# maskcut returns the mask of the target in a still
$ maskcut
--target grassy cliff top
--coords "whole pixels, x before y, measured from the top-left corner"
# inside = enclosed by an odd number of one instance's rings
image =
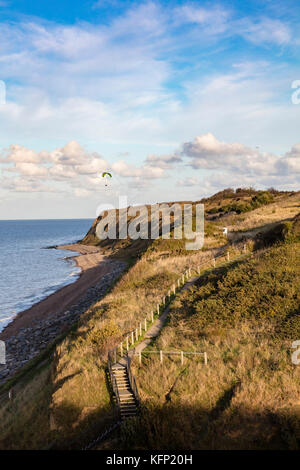
[[[152,348],[208,351],[209,365],[204,369],[203,362],[186,360],[182,368],[179,359],[166,359],[162,367],[153,359],[146,360],[141,367],[135,366],[135,373],[145,413],[128,427],[122,438],[104,445],[113,448],[163,448],[167,449],[194,448],[294,448],[298,446],[299,369],[291,363],[291,341],[299,338],[300,284],[300,259],[299,226],[300,192],[273,194],[274,199],[244,213],[224,214],[206,214],[206,234],[210,242],[200,252],[186,252],[177,240],[157,240],[152,243],[120,241],[120,245],[106,247],[108,252],[131,260],[127,271],[103,298],[99,298],[81,317],[80,321],[54,348],[36,360],[26,374],[14,384],[16,394],[13,401],[7,400],[7,390],[0,388],[0,449],[80,448],[117,419],[109,390],[106,369],[106,352],[153,309],[175,280],[189,267],[195,267],[218,252],[229,250],[234,256],[235,242],[219,235],[227,216],[232,228],[243,235],[254,256],[229,266],[204,273],[191,289],[177,296],[172,306],[168,323]],[[218,202],[258,196],[257,192],[243,195],[236,193],[230,198],[218,195],[207,202],[209,208],[220,207]],[[95,243],[95,223],[83,243]],[[254,253],[258,246],[268,250],[258,256]]]

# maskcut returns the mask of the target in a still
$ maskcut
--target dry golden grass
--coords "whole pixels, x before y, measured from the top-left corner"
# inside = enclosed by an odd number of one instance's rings
[[[5,399],[2,398],[0,410],[0,425],[1,431],[0,436],[0,449],[36,449],[45,448],[49,445],[53,437],[49,425],[49,407],[52,391],[49,365],[42,370],[37,371],[35,375],[30,380],[18,387],[13,399],[8,401],[8,394],[5,395]]]
[[[290,362],[286,353],[287,343],[274,344],[269,336],[271,325],[261,324],[261,328],[254,327],[249,320],[241,322],[238,330],[215,325],[203,334],[191,323],[167,324],[155,346],[160,348],[208,351],[209,365],[205,368],[200,360],[187,360],[182,369],[179,358],[167,359],[161,367],[157,359],[150,358],[137,373],[138,384],[149,413],[138,422],[140,433],[135,445],[170,449],[177,448],[222,448],[246,446],[256,448],[267,444],[267,432],[271,437],[272,445],[296,447],[289,430],[297,428],[293,418],[298,400],[299,371]],[[117,419],[115,409],[112,405],[106,373],[106,349],[113,347],[147,315],[151,312],[181,274],[188,268],[197,266],[217,252],[219,248],[197,253],[182,253],[175,241],[165,241],[159,247],[153,244],[101,301],[97,302],[83,314],[77,329],[68,335],[57,348],[51,367],[34,373],[20,388],[14,403],[0,403],[0,431],[2,448],[30,449],[47,447],[51,444],[56,448],[80,448]],[[299,202],[299,194],[284,200],[278,206],[278,219],[290,217]],[[136,437],[136,427],[131,423],[128,427],[124,442],[116,445],[130,446]],[[260,215],[251,212],[246,215],[256,227],[266,210],[264,206]],[[215,228],[211,228],[211,240],[218,246],[225,243],[221,238],[212,236]],[[285,441],[278,434],[278,422],[283,423],[279,428],[287,429]],[[248,224],[237,216],[243,230]],[[250,429],[253,437],[249,440],[245,430]],[[131,253],[136,253],[141,247],[135,246]],[[254,443],[258,435],[262,444]],[[275,217],[270,204],[270,217]],[[265,417],[260,422],[256,417],[261,415]],[[178,425],[182,432],[177,433]]]
[[[123,444],[125,448],[178,449],[223,449],[298,448],[300,436],[300,394],[299,390],[300,378],[300,369],[292,364],[289,352],[290,342],[286,341],[279,345],[269,338],[273,335],[268,324],[262,324],[259,328],[250,323],[245,322],[236,330],[229,330],[201,339],[181,344],[181,348],[172,347],[174,339],[172,329],[165,328],[157,344],[157,348],[172,350],[177,349],[207,351],[209,361],[206,367],[199,358],[185,358],[183,367],[179,356],[166,356],[161,366],[158,355],[150,355],[144,359],[141,367],[135,360],[134,370],[139,391],[145,410],[141,419],[137,420],[134,433],[134,425],[130,433],[125,433]],[[179,334],[183,338],[184,330]],[[286,435],[281,437],[284,430]]]
[[[228,219],[228,228],[230,231],[247,230],[258,228],[283,220],[292,218],[300,212],[300,191],[288,197],[282,196],[273,203],[260,207],[248,213],[230,216]]]
[[[182,293],[172,306],[170,313],[170,321],[151,348],[155,350],[175,351],[206,351],[208,356],[208,366],[203,365],[203,359],[185,359],[181,366],[180,356],[166,356],[160,365],[159,355],[145,355],[141,367],[135,358],[134,371],[139,391],[145,410],[142,417],[131,423],[123,438],[124,448],[197,449],[295,449],[300,447],[300,367],[291,363],[291,344],[299,331],[299,297],[297,293],[299,278],[293,283],[289,282],[299,274],[299,243],[285,247],[276,247],[257,261],[253,260],[231,268],[214,283],[216,290],[205,283],[197,295],[197,290]],[[229,317],[222,305],[233,312]],[[251,282],[256,286],[256,292],[251,291]],[[267,300],[264,306],[261,302],[261,296]]]

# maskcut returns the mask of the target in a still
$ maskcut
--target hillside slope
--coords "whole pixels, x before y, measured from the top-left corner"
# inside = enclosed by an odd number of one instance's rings
[[[269,200],[245,213],[210,214],[206,212],[206,243],[202,251],[187,252],[184,246],[185,240],[127,240],[99,242],[95,235],[96,220],[82,243],[98,244],[107,254],[124,258],[128,263],[128,270],[112,288],[83,314],[78,322],[55,347],[39,357],[22,377],[14,381],[15,396],[13,402],[7,399],[7,387],[0,387],[0,449],[56,448],[60,449],[81,448],[117,419],[107,376],[107,350],[116,344],[150,312],[176,279],[189,267],[194,267],[218,253],[229,250],[233,256],[237,247],[221,235],[220,229],[231,220],[233,229],[247,230],[242,243],[254,250],[270,230],[284,224],[281,240],[276,234],[263,240],[263,247],[274,244],[271,255],[261,262],[253,260],[209,274],[175,302],[171,312],[170,321],[163,330],[155,348],[207,349],[210,365],[204,370],[201,363],[193,362],[181,370],[176,361],[166,361],[162,369],[151,359],[137,371],[137,380],[148,412],[119,439],[111,444],[117,448],[135,445],[162,448],[158,440],[161,434],[163,448],[196,448],[237,447],[237,441],[224,439],[215,429],[219,420],[230,435],[235,395],[241,402],[261,385],[260,378],[265,377],[266,391],[256,408],[246,407],[253,419],[248,422],[255,429],[256,417],[266,413],[266,400],[270,405],[270,412],[276,423],[271,441],[267,443],[259,432],[253,431],[253,440],[243,437],[246,446],[256,448],[258,439],[263,445],[293,448],[298,444],[292,437],[290,443],[280,437],[282,432],[290,436],[291,414],[295,417],[293,405],[298,399],[298,369],[290,364],[289,349],[291,341],[291,331],[298,331],[299,298],[297,292],[299,273],[299,244],[297,240],[299,226],[290,220],[300,211],[300,193],[275,193],[273,203]],[[204,202],[207,210],[227,204],[256,197],[257,192],[248,193],[244,195],[231,193],[230,198],[218,195]],[[267,299],[272,307],[272,317],[276,318],[279,310],[278,324],[269,322],[270,315],[263,318],[259,305],[267,306]],[[182,433],[172,436],[171,429],[180,427],[181,419],[185,430],[185,441],[181,441]],[[245,420],[232,425],[232,434],[241,435]],[[262,352],[264,360],[258,370],[254,367]],[[208,436],[206,441],[197,436],[199,430]],[[282,398],[281,385],[288,400]],[[283,415],[277,412],[282,404]],[[289,308],[285,314],[286,297]],[[276,376],[271,375],[270,370],[276,370]],[[262,420],[261,428],[267,424]],[[284,245],[276,246],[277,241]]]
[[[208,355],[208,366],[204,366],[202,357],[186,357],[182,366],[179,357],[166,355],[161,365],[158,355],[145,355],[142,366],[135,362],[135,374],[139,391],[144,407],[141,417],[129,426],[120,444],[126,448],[195,449],[300,449],[300,367],[291,363],[292,342],[300,338],[300,219],[298,215],[291,224],[285,241],[274,245],[260,255],[216,270],[200,277],[193,287],[181,294],[172,305],[168,324],[149,350],[180,351],[206,351]]]

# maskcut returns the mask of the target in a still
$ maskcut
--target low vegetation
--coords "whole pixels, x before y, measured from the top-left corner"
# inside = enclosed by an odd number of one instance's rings
[[[180,274],[219,253],[228,251],[234,255],[234,247],[222,234],[222,225],[233,226],[238,230],[261,226],[265,228],[259,237],[256,232],[244,240],[251,249],[266,248],[264,255],[205,272],[194,286],[177,297],[172,306],[168,323],[151,349],[207,351],[209,361],[207,367],[203,366],[203,358],[185,359],[182,367],[179,356],[165,357],[163,365],[153,355],[143,359],[143,364],[134,366],[144,411],[139,418],[127,422],[123,434],[102,445],[113,448],[207,449],[217,448],[297,448],[299,441],[299,369],[292,364],[290,358],[290,342],[300,337],[299,316],[300,220],[292,219],[299,210],[299,193],[279,193],[270,189],[274,201],[245,213],[219,216],[206,221],[204,250],[187,253],[182,240],[132,240],[107,241],[100,244],[104,252],[128,260],[128,270],[104,297],[89,308],[74,327],[48,356],[38,362],[14,384],[15,395],[12,401],[7,399],[7,387],[0,388],[0,449],[7,449],[79,449],[117,420],[117,416],[107,374],[107,350],[115,345],[153,309]],[[258,191],[251,189],[228,190],[205,202],[208,210],[233,198],[261,201]],[[95,236],[96,220],[83,243],[99,244]]]
[[[135,374],[140,394],[143,400],[143,414],[128,424],[122,443],[125,448],[200,449],[298,449],[300,445],[300,369],[291,362],[291,343],[300,337],[300,242],[295,241],[275,246],[260,256],[215,270],[200,278],[193,287],[181,294],[172,305],[168,324],[151,348],[158,350],[206,351],[208,355],[208,366],[203,365],[203,359],[185,358],[183,367],[178,356],[166,357],[162,366],[157,355],[146,355],[141,366],[135,363]]]

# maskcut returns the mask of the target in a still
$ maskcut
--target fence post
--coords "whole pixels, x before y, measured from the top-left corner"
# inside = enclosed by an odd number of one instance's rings
[[[213,262],[214,268],[216,266],[216,262],[215,258],[213,258]]]
[[[183,365],[184,362],[183,357],[183,351],[181,351],[181,364]]]
[[[159,304],[157,304],[157,311],[158,317],[160,312]]]
[[[182,276],[182,284],[184,284],[185,280],[184,273]]]
[[[114,361],[116,364],[117,360],[117,350],[115,347],[114,352]]]
[[[131,336],[132,346],[134,343],[134,333],[132,330]]]
[[[173,286],[173,292],[175,296],[176,291],[176,287],[175,282]]]
[[[201,269],[200,271],[200,267],[199,265],[197,270],[199,275],[200,275]]]
[[[147,330],[147,320],[145,317],[144,323],[144,327],[146,328],[144,328],[146,332]]]
[[[139,362],[140,366],[142,362],[142,356],[140,351],[139,353]]]
[[[129,338],[127,335],[126,340],[126,348],[128,352],[129,349]]]
[[[163,352],[164,351],[160,350],[160,362],[162,365],[163,361]]]
[[[204,363],[206,366],[208,361],[207,360],[207,354],[208,353],[204,352]]]
[[[142,324],[140,321],[140,336],[142,336]]]
[[[230,254],[231,253],[227,252],[227,261],[230,261]]]
[[[180,287],[180,280],[179,278],[177,282],[178,288]]]
[[[120,346],[120,354],[122,358],[123,356],[123,344],[121,341]]]
[[[138,341],[138,329],[137,327],[135,331],[136,335],[136,341]]]
[[[154,319],[154,315],[152,310],[151,315],[151,320],[153,324]]]

